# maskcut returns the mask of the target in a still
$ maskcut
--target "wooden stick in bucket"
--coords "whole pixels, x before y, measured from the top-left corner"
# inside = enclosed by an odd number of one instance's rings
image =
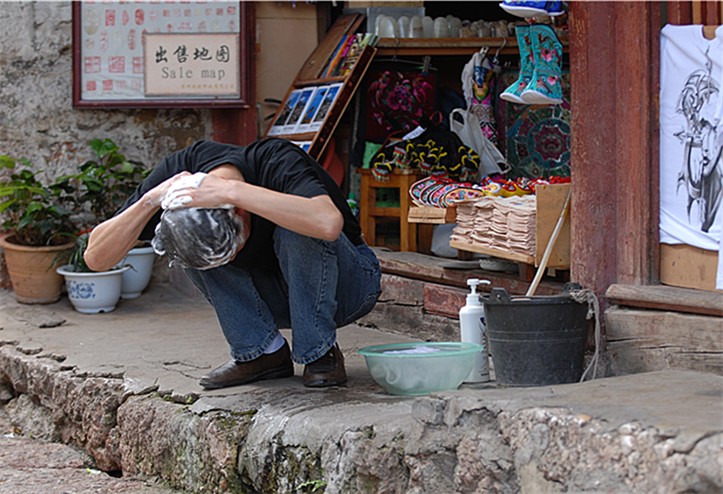
[[[564,204],[558,220],[549,240],[534,278],[528,289],[526,296],[533,296],[545,271],[553,247],[558,237],[568,211],[571,197],[571,192],[572,188],[570,187]]]

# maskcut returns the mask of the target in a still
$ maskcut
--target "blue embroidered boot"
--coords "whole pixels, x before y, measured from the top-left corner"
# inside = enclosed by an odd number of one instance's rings
[[[530,25],[530,36],[532,43],[532,54],[534,58],[534,71],[529,85],[522,92],[520,96],[525,103],[539,105],[553,105],[562,103],[562,87],[561,83],[563,47],[551,26],[543,24]]]
[[[513,15],[529,19],[534,17],[547,16],[553,17],[563,14],[562,2],[558,0],[552,1],[515,0],[514,0],[506,0],[499,4],[502,9]]]
[[[530,35],[530,26],[516,26],[515,30],[520,53],[520,70],[518,79],[503,92],[500,94],[500,98],[513,103],[522,104],[526,104],[526,101],[521,98],[521,94],[526,90],[531,80],[534,70],[534,58],[532,52],[532,41]]]

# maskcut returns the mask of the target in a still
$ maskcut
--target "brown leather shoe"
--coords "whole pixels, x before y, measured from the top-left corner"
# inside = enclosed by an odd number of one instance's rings
[[[295,373],[288,343],[284,342],[283,347],[271,354],[264,354],[250,362],[239,362],[232,359],[200,379],[200,385],[206,389],[215,389],[246,384],[262,380],[290,377]]]
[[[305,366],[303,377],[303,382],[304,386],[317,388],[335,386],[342,386],[346,384],[347,380],[344,364],[344,356],[336,343],[327,353],[317,360]]]

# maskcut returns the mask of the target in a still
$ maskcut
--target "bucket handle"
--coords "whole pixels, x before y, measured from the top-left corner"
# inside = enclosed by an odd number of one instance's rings
[[[489,297],[497,302],[504,303],[510,303],[512,299],[508,292],[504,289],[506,288],[496,287],[491,290]],[[566,282],[563,287],[561,295],[565,297],[569,297],[575,292],[582,290],[582,288],[580,284],[576,282]]]
[[[574,282],[566,282],[563,287],[562,294],[569,297],[572,292],[576,292],[582,290],[582,286],[578,283]]]
[[[491,289],[490,298],[498,302],[503,303],[511,303],[511,298],[506,289],[498,287]]]

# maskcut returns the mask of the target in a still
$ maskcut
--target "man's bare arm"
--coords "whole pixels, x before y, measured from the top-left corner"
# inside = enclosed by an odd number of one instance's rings
[[[98,271],[110,269],[123,259],[127,253],[136,243],[143,229],[160,207],[160,203],[171,184],[180,177],[188,174],[188,172],[183,172],[165,181],[149,191],[138,201],[118,215],[105,221],[97,226],[92,230],[84,257],[86,262],[91,269]]]
[[[244,182],[238,169],[231,165],[223,165],[211,171],[198,189],[189,189],[188,195],[192,200],[184,206],[191,207],[213,207],[223,204],[232,204],[238,209],[258,215],[282,227],[300,234],[325,240],[334,240],[338,238],[343,228],[343,217],[329,196],[325,195],[308,198],[274,191]]]

